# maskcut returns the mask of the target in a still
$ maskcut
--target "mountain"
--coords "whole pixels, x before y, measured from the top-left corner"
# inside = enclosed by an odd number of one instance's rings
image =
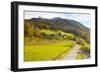
[[[62,18],[60,17],[56,17],[52,18],[52,20],[62,20]]]
[[[83,38],[88,42],[90,41],[90,29],[86,27],[81,23],[77,21],[68,19],[64,19],[60,17],[54,17],[56,18],[49,19],[39,18],[25,19],[25,22],[29,22],[33,23],[34,26],[35,24],[35,28],[40,29],[45,29],[56,30],[60,30],[64,32],[69,32],[75,34],[75,35]]]

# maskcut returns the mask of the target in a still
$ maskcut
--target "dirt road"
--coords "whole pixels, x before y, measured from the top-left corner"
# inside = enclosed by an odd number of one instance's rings
[[[66,56],[65,56],[63,60],[74,60],[76,57],[78,52],[80,52],[80,46],[79,45],[75,45],[77,46],[73,47],[73,50]]]

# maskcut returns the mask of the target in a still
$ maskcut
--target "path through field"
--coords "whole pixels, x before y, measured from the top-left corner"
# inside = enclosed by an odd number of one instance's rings
[[[65,56],[63,60],[71,60],[75,59],[78,53],[79,51],[80,53],[80,46],[78,45],[76,45],[73,49],[71,53],[68,54],[70,55]]]

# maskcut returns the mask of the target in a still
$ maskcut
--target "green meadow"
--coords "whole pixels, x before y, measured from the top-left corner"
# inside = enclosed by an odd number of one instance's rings
[[[36,42],[36,39],[34,40],[30,43],[26,43],[25,47],[24,56],[24,61],[46,61],[55,60],[59,60],[63,59],[64,56],[70,53],[74,46],[75,46],[75,42],[73,41],[61,41],[57,42],[59,41],[53,42],[55,41],[49,41],[45,40],[46,43],[43,42],[43,40],[39,42]],[[29,45],[33,43],[36,45]],[[27,42],[29,42],[28,40]]]

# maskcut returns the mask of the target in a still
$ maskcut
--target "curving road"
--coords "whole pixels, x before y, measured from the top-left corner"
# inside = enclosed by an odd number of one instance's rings
[[[80,47],[81,46],[77,45],[73,47],[73,50],[69,53],[70,54],[66,56],[62,59],[65,60],[74,60],[76,57],[78,52],[80,52]]]

